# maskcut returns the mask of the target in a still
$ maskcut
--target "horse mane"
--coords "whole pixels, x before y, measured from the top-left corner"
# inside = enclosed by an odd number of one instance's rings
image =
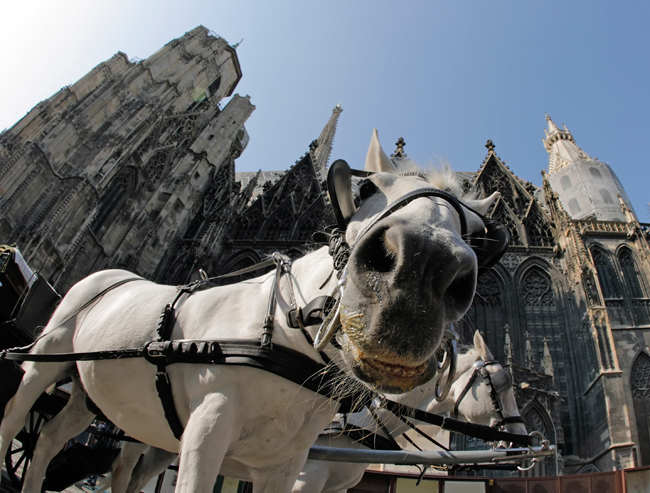
[[[465,191],[463,186],[457,174],[449,164],[445,163],[431,167],[426,169],[409,159],[401,159],[393,161],[397,174],[404,176],[418,176],[424,178],[428,183],[434,187],[448,192],[460,199],[471,199],[475,198],[475,193]]]

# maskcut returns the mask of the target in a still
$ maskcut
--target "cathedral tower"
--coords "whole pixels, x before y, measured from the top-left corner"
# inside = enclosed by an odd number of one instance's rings
[[[222,169],[228,170],[248,141],[243,125],[254,109],[249,98],[232,94],[242,74],[235,48],[201,25],[167,44],[148,59],[136,62],[119,53],[96,67],[78,81],[38,104],[14,126],[0,134],[0,241],[19,245],[29,263],[62,291],[90,272],[109,267],[122,267],[146,276],[153,276],[166,268],[165,251],[178,240],[198,212],[210,209],[214,197],[204,197],[218,178]]]
[[[544,145],[549,155],[549,167],[548,178],[552,188],[557,193],[562,204],[572,219],[583,219],[592,218],[603,221],[626,221],[625,211],[621,208],[618,197],[621,197],[628,209],[633,211],[630,201],[616,175],[608,165],[588,155],[577,145],[571,133],[565,126],[561,129],[555,124],[548,114],[546,118],[548,127],[545,131]]]

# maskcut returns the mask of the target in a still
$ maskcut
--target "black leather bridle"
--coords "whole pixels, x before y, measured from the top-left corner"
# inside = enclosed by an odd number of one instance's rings
[[[474,369],[467,383],[456,400],[452,414],[454,418],[458,417],[459,406],[478,378],[480,378],[487,382],[490,388],[490,397],[495,411],[500,420],[491,427],[502,430],[508,424],[519,423],[524,424],[525,422],[521,416],[504,416],[504,407],[500,398],[500,393],[504,391],[512,385],[512,378],[508,373],[506,383],[497,387],[494,382],[490,373],[486,368],[491,365],[497,365],[501,366],[499,362],[495,360],[481,360],[476,361],[473,365]],[[507,372],[503,367],[500,371]]]
[[[461,236],[469,245],[476,254],[479,271],[487,269],[496,263],[504,253],[510,241],[510,234],[507,228],[499,222],[486,217],[462,202],[452,194],[444,190],[431,187],[424,187],[407,193],[390,203],[363,228],[356,236],[355,243],[381,220],[415,200],[424,197],[436,197],[441,198],[451,205],[458,214],[461,227]],[[351,218],[357,210],[351,190],[351,176],[366,178],[373,176],[374,172],[353,169],[343,160],[337,160],[330,167],[327,179],[327,185],[335,217],[337,221],[339,234],[343,235]],[[470,211],[477,215],[484,222],[484,230],[477,233],[468,233],[466,211]],[[348,250],[347,259],[350,247],[345,244]]]

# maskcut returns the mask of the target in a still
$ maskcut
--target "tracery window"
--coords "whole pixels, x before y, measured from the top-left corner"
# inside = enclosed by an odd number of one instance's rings
[[[504,326],[507,320],[506,315],[503,284],[494,271],[487,271],[479,276],[477,283],[477,290],[471,308],[466,316],[470,322],[470,326],[463,335],[463,339],[468,342],[472,340],[473,330],[479,330],[485,334],[487,344],[498,361],[505,362],[504,346],[505,342]]]
[[[525,320],[525,328],[529,335],[530,345],[535,351],[532,357],[536,365],[541,365],[543,342],[544,338],[548,337],[550,341],[551,356],[554,369],[558,369],[559,364],[563,359],[557,352],[562,345],[561,340],[560,320],[553,291],[550,277],[541,267],[534,265],[524,272],[519,283],[519,294],[523,308]],[[520,354],[523,348],[519,348]]]
[[[590,250],[594,263],[596,267],[599,281],[604,298],[620,298],[622,297],[620,285],[608,255],[605,251],[597,247],[592,247]]]
[[[650,402],[650,358],[646,353],[641,353],[636,360],[633,365],[631,373],[630,382],[633,396],[635,399],[644,400]]]
[[[618,261],[623,274],[624,281],[629,291],[629,294],[634,298],[641,298],[645,297],[644,289],[643,289],[638,271],[631,250],[627,248],[622,248],[618,255]]]
[[[647,293],[644,283],[636,264],[632,251],[628,248],[622,248],[619,252],[618,259],[627,293],[627,305],[633,320],[636,325],[647,325],[650,321],[650,301],[646,299]]]
[[[638,442],[641,453],[642,463],[646,464],[650,463],[650,429],[648,417],[650,416],[650,357],[645,353],[641,353],[636,359],[632,367],[630,378],[630,387],[632,392],[638,437]]]

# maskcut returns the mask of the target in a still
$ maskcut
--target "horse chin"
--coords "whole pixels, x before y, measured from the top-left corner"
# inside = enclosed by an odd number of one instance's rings
[[[375,358],[366,358],[358,361],[356,365],[352,366],[353,371],[356,377],[379,391],[389,393],[401,393],[409,391],[416,387],[425,383],[434,376],[435,367],[433,363],[425,363],[416,367],[412,367],[387,363]]]
[[[389,358],[385,355],[378,355],[364,352],[344,330],[337,335],[337,340],[344,349],[343,358],[349,368],[356,377],[367,385],[381,392],[394,393],[403,393],[425,383],[435,375],[435,361],[427,361],[418,364],[404,361],[395,357]]]

